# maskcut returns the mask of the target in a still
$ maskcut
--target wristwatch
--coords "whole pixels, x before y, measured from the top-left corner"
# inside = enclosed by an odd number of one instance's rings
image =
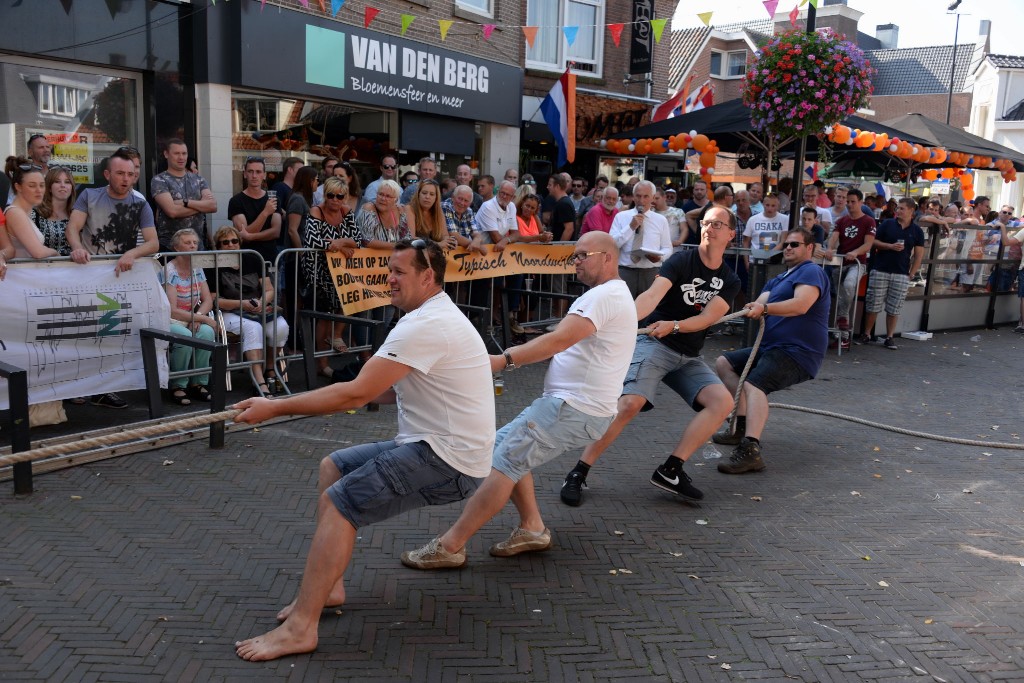
[[[182,202],[183,200],[183,206],[186,208],[188,208],[189,204],[189,200],[187,197],[183,197]]]
[[[502,352],[506,362],[505,370],[513,370],[518,369],[512,358],[508,350]]]
[[[679,333],[680,328],[679,327],[679,322],[680,321],[676,320],[673,325],[672,333]]]

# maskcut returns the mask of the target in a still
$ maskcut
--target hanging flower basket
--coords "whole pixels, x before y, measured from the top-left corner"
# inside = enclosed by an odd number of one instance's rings
[[[809,33],[794,30],[776,35],[762,48],[759,56],[749,67],[744,82],[743,101],[751,110],[752,122],[757,130],[772,133],[780,138],[820,134],[868,103],[872,90],[871,78],[875,72],[861,49],[833,33]]]

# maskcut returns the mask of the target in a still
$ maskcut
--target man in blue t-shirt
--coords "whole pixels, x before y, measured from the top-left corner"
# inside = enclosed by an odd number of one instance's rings
[[[884,346],[892,351],[898,349],[894,337],[899,316],[909,288],[909,274],[918,272],[923,257],[925,237],[921,229],[913,220],[917,204],[912,198],[901,198],[897,205],[896,218],[882,221],[876,231],[865,303],[865,333],[858,338],[859,343],[869,343],[874,341],[874,328],[878,314],[884,306],[886,313],[886,335]]]
[[[718,471],[733,474],[764,470],[765,466],[761,456],[760,438],[769,414],[768,394],[816,377],[823,361],[828,341],[828,317],[830,306],[830,283],[825,271],[811,261],[816,244],[811,233],[802,227],[789,232],[783,244],[783,263],[788,270],[766,283],[758,299],[744,307],[748,318],[766,318],[762,341],[739,398],[738,415],[735,434],[724,429],[713,436],[714,443],[737,444],[728,461],[719,463]],[[733,395],[737,391],[740,375],[754,349],[746,348],[725,353],[716,360],[716,371]]]

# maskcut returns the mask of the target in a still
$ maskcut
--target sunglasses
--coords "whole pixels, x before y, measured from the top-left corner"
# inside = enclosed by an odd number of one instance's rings
[[[795,249],[806,245],[803,242],[791,241],[782,243],[783,248],[790,248]]]
[[[324,197],[331,200],[338,199],[338,200],[345,199],[347,195],[342,193],[337,193],[325,192]]]
[[[29,137],[27,142],[29,145],[37,139],[45,139],[45,135],[40,133],[35,133],[37,134],[33,134]]]
[[[264,158],[259,156],[247,156],[244,163],[247,164],[251,162],[258,162],[265,163]]]
[[[536,185],[536,182],[533,180],[526,180],[522,182],[524,183],[522,184],[529,185]]]
[[[393,165],[383,164],[381,169],[393,170],[397,168],[397,165]]]
[[[237,238],[233,238],[229,239],[219,240],[219,245],[223,246],[228,245],[235,245],[240,244],[240,240]]]
[[[41,171],[43,170],[41,166],[33,164],[21,164],[17,166],[22,172]]]
[[[134,155],[140,155],[140,152],[135,147],[129,146],[120,146],[117,151],[123,153]]]

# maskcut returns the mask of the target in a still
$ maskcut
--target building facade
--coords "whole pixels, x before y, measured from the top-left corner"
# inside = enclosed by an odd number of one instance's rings
[[[458,0],[444,5],[378,2],[380,11],[367,28],[362,8],[342,7],[335,17],[289,0],[249,0],[216,4],[176,2],[110,3],[103,0],[38,0],[0,10],[15,39],[5,41],[0,58],[7,102],[0,106],[0,141],[9,153],[22,149],[33,132],[46,132],[57,145],[57,161],[74,158],[82,165],[81,181],[101,185],[95,165],[120,145],[138,146],[143,155],[143,190],[160,167],[162,143],[173,136],[185,138],[219,201],[220,211],[213,220],[226,220],[227,199],[242,188],[242,167],[247,157],[263,157],[269,172],[278,172],[285,157],[297,156],[314,165],[329,154],[350,161],[365,182],[377,177],[381,155],[394,152],[406,168],[422,156],[434,156],[442,172],[454,174],[456,165],[468,162],[485,173],[518,158],[522,80],[519,6],[497,0]],[[41,10],[55,17],[42,32],[36,23]],[[438,19],[451,22],[443,41]],[[486,38],[484,24],[497,26]]]

